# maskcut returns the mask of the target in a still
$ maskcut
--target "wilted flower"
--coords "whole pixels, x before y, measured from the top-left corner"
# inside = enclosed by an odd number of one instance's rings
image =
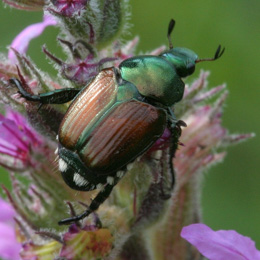
[[[64,93],[61,88],[69,88],[72,94],[78,93],[77,89],[86,85],[106,66],[118,66],[121,61],[133,56],[138,41],[137,37],[124,45],[120,38],[128,26],[128,1],[58,1],[43,3],[45,11],[44,21],[26,28],[13,42],[7,59],[3,54],[0,58],[0,100],[4,103],[5,115],[0,115],[0,164],[9,169],[12,185],[12,192],[3,186],[4,191],[13,209],[6,219],[14,219],[0,227],[0,236],[3,229],[9,235],[3,245],[11,245],[12,252],[3,247],[0,256],[12,260],[20,259],[17,251],[21,250],[20,258],[25,260],[73,260],[96,259],[151,259],[187,259],[199,254],[195,249],[191,249],[180,236],[183,226],[200,221],[200,184],[202,172],[225,157],[223,148],[228,145],[248,138],[253,135],[231,135],[221,125],[222,107],[227,93],[225,84],[209,90],[207,82],[208,73],[203,71],[192,85],[187,84],[183,100],[175,106],[174,113],[180,121],[174,121],[176,132],[171,132],[167,127],[163,134],[146,153],[126,167],[128,172],[114,189],[110,196],[100,207],[97,212],[84,219],[81,223],[77,221],[70,226],[58,226],[58,221],[65,218],[67,206],[72,217],[88,208],[97,191],[75,193],[64,183],[58,170],[56,137],[62,119],[67,109],[67,104],[55,106],[27,100],[32,98],[46,100],[45,92]],[[39,35],[48,25],[55,25],[59,27],[64,38],[59,37],[58,40],[67,56],[65,62],[59,59],[44,46],[43,51],[55,64],[59,71],[57,78],[52,77],[40,70],[26,55],[30,40]],[[153,51],[151,55],[158,55],[166,48],[162,46]],[[175,167],[175,174],[168,170],[174,161]],[[173,140],[175,146],[177,153],[171,150]],[[23,88],[29,97],[24,99]],[[174,194],[170,192],[175,181]],[[60,168],[65,167],[60,160]],[[103,190],[102,184],[97,190]]]
[[[94,224],[90,225],[86,225],[81,227],[74,224],[70,226],[69,231],[59,236],[58,236],[50,232],[41,231],[37,233],[43,236],[53,239],[41,245],[28,240],[22,247],[21,258],[25,260],[35,259],[40,260],[65,259],[69,260],[101,259],[109,254],[112,248],[113,237],[108,229],[98,227]]]
[[[113,243],[113,237],[108,229],[93,228],[93,230],[85,228],[85,230],[78,229],[73,232],[67,232],[64,236],[64,245],[62,248],[60,255],[62,257],[69,260],[80,259],[96,259],[103,258],[108,255],[111,251]]]

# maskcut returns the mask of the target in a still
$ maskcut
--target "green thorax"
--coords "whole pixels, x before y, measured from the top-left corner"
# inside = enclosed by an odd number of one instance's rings
[[[135,56],[137,57],[130,58],[122,62],[119,66],[122,78],[134,84],[142,95],[148,98],[156,101],[166,106],[170,106],[182,99],[184,90],[184,83],[178,75],[174,66],[168,60],[163,57],[155,56]]]

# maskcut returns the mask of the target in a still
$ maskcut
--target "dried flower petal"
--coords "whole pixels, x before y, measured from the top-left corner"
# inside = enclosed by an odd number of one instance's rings
[[[191,175],[204,168],[208,165],[206,162],[209,155],[213,154],[212,148],[217,146],[221,141],[227,134],[227,131],[221,125],[221,118],[218,116],[212,117],[213,107],[209,106],[204,106],[196,108],[198,109],[184,119],[188,126],[183,130],[183,134],[181,140],[185,145],[178,150],[176,157],[176,161],[175,165],[178,170],[177,174],[179,178],[183,178],[181,182],[188,181],[191,177]],[[189,162],[187,165],[187,160]]]
[[[69,232],[64,235],[64,242],[65,244],[62,249],[60,256],[65,257],[69,260],[82,260],[86,259],[91,260],[102,258],[109,254],[112,248],[113,237],[108,229],[98,229],[94,231],[85,231],[75,232],[71,233]]]
[[[62,245],[56,241],[51,241],[53,242],[48,242],[43,245],[36,245],[32,242],[30,242],[23,244],[23,249],[20,255],[21,255],[21,259],[26,260],[52,260],[56,258],[54,257],[59,255],[58,254]]]

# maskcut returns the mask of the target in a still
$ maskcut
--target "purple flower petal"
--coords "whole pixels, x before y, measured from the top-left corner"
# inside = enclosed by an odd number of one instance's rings
[[[13,218],[15,214],[15,212],[11,205],[6,202],[0,198],[0,210],[1,208],[0,215],[0,257],[9,260],[19,260],[20,258],[19,253],[21,249],[21,247],[20,243],[18,243],[16,239],[16,235],[14,226],[14,222]]]
[[[99,73],[100,68],[104,63],[114,61],[117,59],[115,58],[104,58],[97,62],[94,61],[94,58],[92,54],[89,54],[84,61],[80,60],[79,60],[74,64],[66,64],[64,63],[62,67],[62,74],[67,78],[75,82],[80,85],[86,85],[88,81]]]
[[[197,248],[203,255],[211,260],[260,260],[260,251],[255,248],[255,243],[248,237],[243,236],[233,230],[224,230],[214,231],[207,226],[203,224],[192,224],[182,229],[181,236]]]
[[[41,35],[44,30],[47,26],[55,25],[57,24],[55,20],[50,16],[45,15],[43,20],[44,21],[39,23],[33,24],[27,27],[21,32],[16,36],[11,45],[11,47],[18,51],[19,53],[24,54],[25,54],[28,48],[29,44],[32,39],[37,37]],[[8,55],[9,60],[13,62],[16,62],[16,57],[13,51],[10,48]]]
[[[0,223],[0,257],[10,260],[20,260],[19,251],[20,253],[21,248],[21,244],[18,243],[16,239],[15,231],[14,227],[8,225],[3,223]]]
[[[1,118],[0,125],[1,132],[0,135],[0,139],[1,139],[8,144],[9,143],[11,147],[14,145],[19,149],[24,150],[24,151],[28,149],[28,140],[26,136],[24,135],[22,135],[22,133],[13,121],[6,119],[2,120]]]
[[[0,222],[6,222],[11,220],[12,221],[13,216],[14,218],[15,212],[11,205],[5,201],[0,198],[0,210],[1,208],[0,215]]]
[[[42,142],[41,138],[28,124],[23,116],[16,112],[14,112],[8,109],[6,115],[7,116],[0,115],[0,164],[10,168],[22,170],[27,164],[34,165],[32,158],[30,156],[33,146],[34,150],[40,149]]]
[[[12,110],[7,108],[5,118],[9,119],[13,121],[19,129],[19,130],[24,132],[25,135],[29,138],[31,143],[41,143],[41,139],[40,137],[32,128],[28,123],[25,117],[18,113]]]
[[[87,4],[88,0],[55,0],[57,1],[53,1],[54,6],[55,6],[60,14],[65,16],[70,17],[74,15],[72,14],[78,13],[78,15],[80,15],[80,11],[85,9]]]

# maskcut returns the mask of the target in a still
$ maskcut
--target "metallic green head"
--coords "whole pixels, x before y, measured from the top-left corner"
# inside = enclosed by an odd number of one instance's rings
[[[212,58],[199,59],[197,54],[191,50],[187,48],[181,47],[175,47],[174,49],[172,43],[171,38],[171,34],[173,30],[175,25],[175,22],[172,18],[169,24],[167,37],[168,37],[169,42],[169,50],[162,53],[160,56],[162,56],[174,66],[176,70],[178,75],[181,77],[186,77],[190,75],[195,71],[195,67],[196,63],[203,61],[212,61],[217,59],[221,57],[224,52],[225,48],[224,47],[221,51],[221,46],[219,45],[216,52],[215,53],[214,57]]]
[[[170,36],[174,27],[175,21],[171,20],[168,28],[169,50],[162,53],[158,56],[148,55],[135,56],[127,59],[120,63],[119,67],[120,73],[122,79],[131,83],[136,87],[139,93],[151,102],[159,103],[164,106],[172,106],[183,98],[185,84],[181,79],[190,75],[195,71],[195,68],[197,62],[209,60],[215,60],[221,56],[224,50],[219,46],[213,58],[199,59],[197,54],[190,49],[178,47],[173,48]],[[126,90],[122,88],[122,93],[124,94]]]
[[[185,48],[177,47],[169,50],[161,54],[164,58],[168,60],[171,64],[173,64],[176,69],[177,73],[180,77],[186,77],[192,74],[195,70],[195,66],[196,62],[198,59],[198,55],[194,52],[192,50]]]

